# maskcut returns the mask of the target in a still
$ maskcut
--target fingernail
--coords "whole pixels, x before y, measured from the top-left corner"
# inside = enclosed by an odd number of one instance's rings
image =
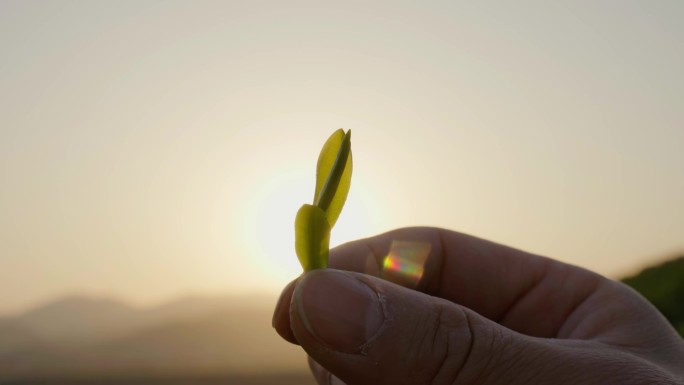
[[[331,375],[329,383],[331,385],[347,385],[343,382],[338,378],[333,375]]]
[[[311,334],[325,345],[337,351],[349,353],[358,353],[369,340],[373,337],[384,322],[384,315],[377,293],[350,273],[329,269],[312,272],[304,276],[295,289],[294,302],[295,308],[304,325]]]

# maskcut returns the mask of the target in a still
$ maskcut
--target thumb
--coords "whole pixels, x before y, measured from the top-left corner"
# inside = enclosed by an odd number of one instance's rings
[[[568,383],[578,383],[577,367],[570,369],[566,347],[543,339],[525,336],[505,328],[459,305],[405,288],[367,275],[330,269],[309,272],[301,278],[295,289],[291,303],[290,326],[298,342],[314,360],[348,385],[419,384],[496,384],[563,383],[564,371],[573,380]]]

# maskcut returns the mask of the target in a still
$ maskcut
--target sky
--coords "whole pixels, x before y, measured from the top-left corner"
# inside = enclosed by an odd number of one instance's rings
[[[73,293],[120,298],[144,306],[186,295],[274,293],[301,271],[293,250],[293,220],[298,207],[312,199],[316,158],[323,142],[337,128],[353,129],[354,171],[349,199],[332,235],[333,245],[404,226],[423,225],[445,227],[562,260],[617,278],[684,252],[684,47],[684,1],[414,1],[334,2],[308,1],[4,1],[0,3],[0,314],[16,313],[43,301]]]

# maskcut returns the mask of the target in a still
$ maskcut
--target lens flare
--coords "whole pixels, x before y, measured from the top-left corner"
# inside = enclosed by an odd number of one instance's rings
[[[392,242],[389,253],[383,259],[381,275],[383,279],[412,288],[417,286],[424,273],[424,267],[431,249],[431,244],[426,242],[398,241],[396,240]]]

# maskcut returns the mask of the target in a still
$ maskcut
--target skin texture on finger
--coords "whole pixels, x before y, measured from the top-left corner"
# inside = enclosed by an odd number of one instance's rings
[[[646,383],[676,384],[676,377],[649,361],[594,341],[545,339],[521,335],[454,303],[427,295],[366,275],[327,269],[306,274],[298,284],[293,296],[292,329],[301,346],[321,365],[311,365],[320,384],[332,383],[332,373],[349,385],[484,384],[638,384]],[[359,294],[371,305],[359,311],[348,312],[343,300],[357,301]],[[334,292],[337,301],[325,304],[323,292]],[[382,309],[380,323],[376,323],[378,307]],[[320,316],[330,311],[336,317]],[[368,312],[375,316],[368,319]]]
[[[455,232],[429,228],[409,228],[386,233],[379,236],[346,244],[332,250],[330,266],[339,269],[362,272],[372,276],[383,276],[383,260],[394,241],[413,242],[430,245],[430,254],[425,262],[423,278],[411,288],[429,294],[426,298],[442,297],[517,332],[530,336],[560,338],[568,341],[589,340],[653,361],[679,373],[684,352],[684,345],[671,327],[657,311],[640,296],[625,286],[580,268]],[[294,343],[302,342],[290,323],[298,317],[291,306],[295,285],[291,285],[284,291],[274,318],[274,326],[281,336]],[[579,351],[580,356],[587,356],[587,352]],[[423,294],[407,290],[415,295]]]
[[[614,287],[610,280],[581,268],[467,235],[438,228],[404,228],[339,246],[331,251],[329,267],[359,272],[375,276],[383,276],[383,259],[387,256],[393,242],[399,241],[430,244],[430,253],[424,265],[424,274],[416,286],[416,290],[460,304],[511,329],[530,336],[564,338],[578,338],[597,337],[601,332],[603,322],[592,326],[579,320],[600,316],[605,306],[581,306],[586,302],[593,303],[610,294]],[[651,311],[637,315],[642,317]]]
[[[377,276],[381,276],[383,260],[388,253],[393,242],[399,241],[431,244],[430,253],[424,265],[424,274],[415,289],[465,306],[492,320],[498,321],[515,330],[531,335],[549,337],[554,336],[560,325],[559,321],[567,312],[567,308],[574,305],[578,297],[584,296],[592,287],[584,282],[576,283],[577,276],[581,276],[583,281],[591,280],[594,276],[586,271],[478,238],[455,232],[432,228],[407,228],[393,231],[374,237],[360,240],[340,246],[331,252],[330,267],[361,272]],[[543,323],[536,323],[532,328],[526,317],[519,317],[519,308],[524,309],[532,305],[538,306],[544,309],[546,316]],[[526,301],[530,294],[543,293],[549,294],[542,300]],[[358,269],[364,266],[370,266],[369,259],[375,261],[375,268]],[[563,277],[571,274],[574,280]]]
[[[422,329],[414,327],[432,324],[436,313],[431,311],[425,312],[422,301],[434,299],[416,292],[370,277],[347,272],[329,271],[316,271],[306,274],[294,294],[291,325],[296,338],[309,354],[330,371],[336,374],[347,384],[424,384],[434,369],[427,366],[436,367],[441,362],[438,350],[432,357],[433,349],[425,344],[422,349],[414,349],[417,340],[427,339]],[[362,282],[369,296],[376,296],[376,304],[382,307],[382,325],[378,328],[376,322],[370,333],[363,333],[365,338],[353,338],[354,342],[350,345],[341,339],[346,333],[342,331],[335,333],[336,328],[344,331],[345,327],[331,319],[326,326],[320,320],[304,318],[302,313],[307,313],[311,316],[312,312],[301,308],[317,296],[316,288],[335,280],[340,280],[340,274],[345,278]],[[470,345],[467,328],[461,328],[460,322],[465,322],[464,317],[460,315],[456,317],[446,317],[455,329],[465,330],[461,343],[457,348],[464,357]],[[325,381],[326,377],[317,370],[317,381]],[[395,289],[389,289],[384,285],[392,285]],[[389,294],[392,298],[381,298]],[[341,288],[334,291],[346,291]]]
[[[583,339],[604,337],[605,343],[616,343],[610,334],[623,335],[621,328],[632,328],[647,318],[659,318],[654,324],[661,335],[656,340],[671,340],[674,331],[659,314],[639,296],[620,284],[583,269],[464,234],[435,228],[405,228],[345,244],[331,250],[330,268],[360,272],[374,276],[381,276],[383,261],[394,241],[412,242],[430,245],[430,253],[424,264],[424,274],[414,289],[462,305],[511,329],[530,336]],[[287,329],[275,327],[284,338],[292,342],[292,333]],[[637,341],[654,338],[650,331],[645,329]]]

